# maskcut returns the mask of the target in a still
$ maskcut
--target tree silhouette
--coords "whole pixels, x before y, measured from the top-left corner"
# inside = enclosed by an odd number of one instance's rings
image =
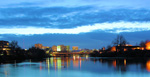
[[[17,41],[13,41],[9,44],[9,48],[10,47],[12,51],[14,51],[19,48],[20,48]]]
[[[117,45],[122,46],[123,46],[127,44],[128,44],[128,43],[125,38],[121,35],[118,35],[116,39],[112,42],[114,46],[119,46]]]
[[[142,47],[146,47],[146,44],[145,46],[146,42],[142,41],[141,41],[139,45]]]
[[[108,45],[106,49],[107,50],[111,50],[112,46],[110,45]]]
[[[44,50],[34,47],[33,47],[29,48],[29,50],[27,52],[30,58],[42,58],[46,57],[46,54]]]
[[[10,54],[11,53],[13,55],[17,56],[21,56],[25,55],[25,50],[23,49],[19,46],[17,41],[14,41],[10,42],[9,46],[11,50]]]

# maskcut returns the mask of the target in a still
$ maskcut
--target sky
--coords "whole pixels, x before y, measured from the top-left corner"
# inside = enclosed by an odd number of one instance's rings
[[[18,41],[18,44],[23,48],[28,48],[34,46],[34,44],[39,43],[43,44],[45,46],[62,45],[79,46],[79,48],[98,49],[102,48],[103,47],[107,47],[108,45],[112,45],[112,41],[118,36],[116,35],[123,35],[128,42],[132,45],[136,45],[140,43],[141,41],[150,40],[150,35],[149,37],[150,31],[150,4],[149,6],[150,0],[28,0],[30,1],[24,0],[1,0],[0,3],[0,40],[5,40],[10,42],[14,40]]]

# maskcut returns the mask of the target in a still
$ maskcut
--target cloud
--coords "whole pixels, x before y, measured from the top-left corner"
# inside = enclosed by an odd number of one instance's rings
[[[2,36],[0,36],[0,39],[4,37]]]
[[[37,27],[54,28],[74,28],[79,26],[88,25],[92,25],[96,23],[102,23],[109,22],[109,23],[122,21],[127,22],[149,22],[150,20],[150,10],[142,9],[120,9],[104,10],[98,9],[94,7],[90,6],[84,6],[80,7],[73,7],[69,8],[65,7],[60,7],[42,8],[37,7],[27,8],[5,8],[1,9],[0,7],[0,27],[14,27],[19,26],[24,27],[24,26],[28,27],[32,25],[33,27]]]
[[[74,28],[61,29],[51,28],[35,27],[18,28],[0,28],[0,34],[9,34],[22,35],[26,35],[41,34],[77,34],[90,32],[97,31],[102,31],[112,33],[130,32],[145,31],[149,31],[150,29],[150,23],[148,22],[141,22],[143,23],[139,22],[114,22],[112,23],[99,23],[92,25],[81,26]]]

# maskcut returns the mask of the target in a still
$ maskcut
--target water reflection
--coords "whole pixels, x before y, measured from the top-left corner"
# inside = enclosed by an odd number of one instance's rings
[[[112,60],[112,64],[116,69],[116,60],[114,60],[113,62]]]
[[[79,55],[74,55],[73,57],[51,57],[51,58],[48,58],[46,59],[46,66],[47,66],[47,69],[50,69],[50,67],[55,68],[55,70],[61,70],[62,68],[67,68],[70,67],[71,64],[71,61],[73,63],[73,66],[74,68],[79,68],[79,67],[81,68],[81,65],[82,65],[82,61],[88,60],[88,56],[87,55],[85,55],[86,56],[85,58],[81,57]],[[40,70],[43,67],[40,65]],[[86,58],[86,59],[85,59]]]
[[[50,67],[55,68],[55,70],[61,70],[65,68],[72,67],[73,65],[73,68],[80,68],[81,70],[82,66],[82,65],[85,66],[87,65],[81,64],[83,63],[81,62],[88,61],[93,62],[93,64],[98,64],[98,62],[102,64],[105,64],[109,66],[107,67],[113,67],[114,69],[114,70],[118,71],[125,72],[129,70],[132,70],[132,65],[136,66],[138,67],[133,69],[137,70],[135,69],[140,68],[141,72],[143,70],[147,70],[145,71],[150,72],[150,60],[148,59],[132,59],[116,58],[118,59],[114,58],[115,59],[109,58],[90,58],[86,56],[87,57],[74,56],[72,57],[57,57],[47,58],[46,61],[46,65],[48,70],[50,70]],[[71,64],[72,62],[72,66]]]
[[[15,60],[13,64],[1,64],[0,67],[0,76],[5,77],[11,77],[12,75],[15,77],[20,77],[21,75],[25,75],[27,74],[31,76],[36,76],[34,74],[38,74],[37,75],[36,77],[43,77],[43,73],[45,77],[46,76],[51,76],[67,74],[70,75],[70,71],[74,71],[72,72],[78,71],[81,75],[86,74],[92,73],[93,76],[97,75],[104,74],[108,75],[114,73],[117,75],[120,75],[120,71],[122,73],[128,74],[132,73],[136,73],[137,75],[140,73],[145,73],[148,75],[150,75],[149,73],[150,71],[150,59],[143,59],[137,58],[139,59],[127,58],[92,58],[87,55],[81,57],[80,55],[74,55],[71,57],[53,57],[47,58],[43,60],[36,60],[38,61],[32,60],[28,60],[24,62],[19,63],[16,61]],[[82,73],[84,72],[89,72],[87,73]],[[33,74],[31,73],[35,73]],[[68,77],[70,77],[69,75]]]
[[[141,58],[143,59],[135,58],[126,59],[120,58],[116,58],[118,59],[114,58],[114,59],[110,58],[106,58],[100,59],[102,58],[98,59],[99,58],[95,59],[96,58],[92,59],[94,58],[91,59],[94,63],[98,61],[101,62],[99,63],[106,64],[104,63],[108,64],[108,67],[112,67],[111,66],[115,69],[113,70],[124,72],[132,70],[137,71],[145,71],[150,72],[150,59],[145,59]]]
[[[42,62],[40,62],[40,70],[42,70]]]
[[[146,68],[149,73],[150,71],[150,60],[148,60],[146,64]]]

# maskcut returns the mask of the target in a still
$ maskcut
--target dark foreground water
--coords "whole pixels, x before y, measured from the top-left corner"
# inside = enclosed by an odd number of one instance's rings
[[[85,57],[77,57],[73,56],[75,57],[55,57],[47,58],[43,60],[39,61],[31,60],[27,60],[23,62],[17,63],[17,61],[14,61],[14,63],[2,64],[0,64],[0,77],[150,77],[150,60],[148,59],[135,59],[129,58],[131,59],[117,58],[92,58],[87,56]]]

